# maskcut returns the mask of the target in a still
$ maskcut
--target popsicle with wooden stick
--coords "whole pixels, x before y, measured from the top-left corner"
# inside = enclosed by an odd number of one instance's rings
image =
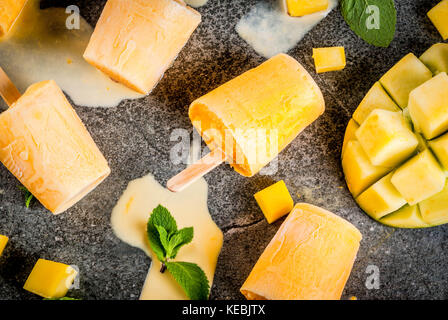
[[[180,191],[226,160],[240,174],[250,177],[257,173],[271,161],[301,132],[325,111],[325,103],[321,91],[307,71],[293,58],[285,54],[279,54],[253,69],[226,83],[202,97],[192,103],[189,110],[189,116],[196,130],[200,133],[212,152],[170,180],[167,185],[168,189],[174,192]]]
[[[0,91],[1,95],[9,106],[8,110],[0,114],[0,160],[29,191],[49,210],[55,214],[62,213],[81,199],[105,179],[111,172],[106,160],[98,148],[80,119],[61,90],[54,81],[44,81],[31,85],[22,96],[0,67]]]

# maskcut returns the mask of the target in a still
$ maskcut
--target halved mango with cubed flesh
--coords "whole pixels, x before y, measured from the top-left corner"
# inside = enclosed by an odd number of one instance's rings
[[[306,15],[325,10],[329,7],[329,0],[285,0],[287,9],[289,15],[294,17],[298,17]]]
[[[401,108],[405,108],[407,105],[410,92],[425,82],[432,78],[432,73],[414,54],[410,53],[403,58],[380,79],[380,82],[394,100]]]
[[[358,124],[362,124],[372,111],[376,109],[382,109],[392,111],[400,111],[400,109],[387,93],[385,91],[378,81],[369,91],[360,104],[354,113],[353,118]]]
[[[424,53],[421,62],[411,53],[398,62],[368,93],[354,114],[347,128],[343,145],[342,164],[346,180],[350,191],[361,208],[374,219],[386,225],[402,228],[422,228],[448,223],[448,189],[447,185],[448,163],[448,78],[446,71],[448,64],[448,44],[436,44]],[[388,101],[384,94],[401,106],[403,110],[399,112]],[[360,126],[356,130],[355,121]],[[436,75],[432,78],[431,69]]]
[[[428,16],[443,38],[444,40],[448,40],[448,0],[443,0],[428,12]]]
[[[420,55],[420,60],[435,74],[442,72],[448,73],[448,43],[439,43],[434,45],[429,49],[421,56]]]
[[[395,211],[402,207],[406,204],[406,201],[391,182],[392,173],[390,173],[374,184],[356,198],[356,200],[360,207],[374,219],[379,219],[386,215]]]
[[[443,190],[434,196],[419,203],[420,210],[422,219],[426,222],[431,225],[438,225],[448,223],[448,184],[446,184]]]
[[[313,56],[315,64],[316,72],[319,73],[341,70],[345,68],[346,64],[345,50],[344,47],[330,47],[326,48],[313,48]]]
[[[371,113],[356,132],[356,137],[372,164],[376,166],[391,167],[398,164],[410,156],[414,152],[418,145],[417,138],[408,126],[401,112],[395,112],[379,109],[377,109],[371,112]]]
[[[410,94],[408,108],[413,122],[417,124],[418,129],[423,133],[426,139],[432,139],[448,130],[448,76],[444,71],[415,89]]]

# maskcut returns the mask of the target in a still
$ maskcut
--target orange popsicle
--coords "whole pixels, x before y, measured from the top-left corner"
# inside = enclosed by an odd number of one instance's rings
[[[85,52],[84,57],[88,62],[108,75],[114,80],[122,83],[132,89],[143,94],[148,94],[157,84],[165,72],[171,65],[194,31],[201,21],[201,17],[198,12],[186,6],[183,1],[167,0],[108,0]]]
[[[302,203],[296,205],[282,225],[261,256],[241,289],[242,294],[249,300],[258,300],[262,299],[275,300],[333,300],[340,299],[347,280],[349,276],[359,248],[359,244],[362,237],[360,233],[352,224],[328,211],[312,205]]]
[[[81,121],[61,90],[54,81],[44,81],[31,85],[25,93],[4,112],[0,116],[0,160],[41,203],[49,210],[55,214],[61,213],[73,205],[91,191],[109,175],[110,169],[105,159]]]
[[[16,20],[23,8],[27,0],[0,0],[0,36],[6,35]]]

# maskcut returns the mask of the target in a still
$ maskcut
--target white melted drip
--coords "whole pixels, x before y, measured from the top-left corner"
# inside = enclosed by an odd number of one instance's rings
[[[338,0],[330,0],[328,9],[324,11],[319,12],[301,17],[292,17],[287,14],[282,6],[277,2],[273,3],[259,2],[239,21],[236,27],[236,31],[247,43],[253,47],[256,52],[266,58],[272,57],[280,53],[285,53],[294,47],[308,32],[328,15],[338,4]]]
[[[194,237],[192,242],[181,249],[175,261],[192,262],[198,264],[204,271],[208,278],[211,286],[213,279],[218,257],[223,243],[223,234],[213,221],[209,213],[207,204],[208,186],[203,178],[185,190],[179,193],[173,193],[161,186],[152,175],[149,175],[131,182],[113,210],[111,218],[111,225],[118,238],[132,246],[142,249],[150,257],[155,257],[150,248],[146,234],[146,226],[152,210],[160,204],[167,207],[176,220],[179,228],[194,226]],[[160,273],[161,263],[155,258],[152,262],[149,272],[141,293],[140,300],[180,300],[187,299],[186,295],[168,272]]]
[[[39,0],[30,0],[24,9],[7,37],[0,42],[0,65],[22,93],[32,84],[44,80],[55,80],[65,93],[69,95],[76,105],[92,107],[110,107],[117,106],[122,100],[140,98],[142,95],[112,80],[85,61],[82,56],[88,43],[93,30],[91,26],[81,17],[80,22],[80,29],[69,30],[66,26],[66,20],[69,16],[63,8],[52,8],[43,10],[39,10]]]

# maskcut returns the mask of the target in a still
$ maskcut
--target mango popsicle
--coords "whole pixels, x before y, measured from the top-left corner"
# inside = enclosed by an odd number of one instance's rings
[[[12,26],[22,10],[27,0],[0,0],[0,37],[6,35]]]
[[[194,31],[201,21],[201,15],[196,11],[186,6],[183,1],[173,0],[108,0],[85,52],[84,57],[88,62],[106,74],[114,80],[122,83],[132,89],[143,94],[148,94],[157,84],[165,72],[171,65]]]
[[[328,211],[312,205],[301,203],[296,205],[260,257],[241,289],[242,294],[249,300],[336,300],[340,298],[354,263],[362,236],[352,224]]]
[[[271,161],[301,132],[325,111],[325,101],[319,88],[307,71],[293,58],[285,54],[280,54],[268,60],[257,67],[224,84],[193,102],[189,110],[189,116],[194,126],[212,151],[209,155],[205,157],[168,181],[168,189],[175,192],[183,189],[201,175],[205,174],[226,159],[235,170],[244,176],[253,176]]]
[[[8,110],[0,114],[0,160],[33,195],[49,210],[55,214],[61,213],[73,205],[91,191],[109,175],[110,169],[106,161],[83,124],[61,90],[54,81],[43,81],[30,86],[22,96],[16,101],[5,99],[8,103],[13,102]]]

